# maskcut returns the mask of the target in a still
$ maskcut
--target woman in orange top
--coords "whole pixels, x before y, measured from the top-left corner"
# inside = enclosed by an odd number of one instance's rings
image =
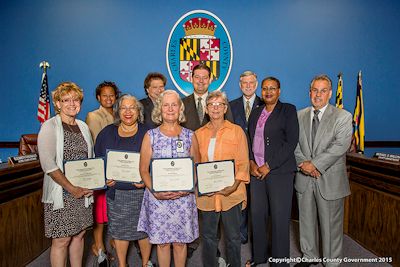
[[[222,221],[227,251],[227,262],[233,267],[239,267],[241,262],[241,241],[240,236],[241,210],[246,207],[247,201],[245,183],[249,183],[249,166],[248,149],[246,136],[241,127],[230,122],[224,119],[224,116],[227,111],[228,103],[225,93],[218,91],[214,91],[207,96],[206,103],[206,112],[210,118],[210,122],[195,132],[199,144],[199,148],[202,162],[225,160],[234,160],[235,164],[235,180],[234,184],[214,193],[197,197],[197,206],[200,211],[201,216],[200,225],[200,234],[203,245],[202,259],[204,266],[217,266],[218,226],[220,220]]]

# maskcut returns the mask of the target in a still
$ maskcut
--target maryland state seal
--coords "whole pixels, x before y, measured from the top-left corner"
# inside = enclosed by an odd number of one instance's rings
[[[229,33],[221,20],[214,14],[208,11],[202,10],[194,10],[183,15],[176,23],[170,33],[167,44],[166,51],[166,57],[167,67],[171,78],[174,84],[184,95],[190,95],[193,91],[192,82],[192,71],[195,66],[201,63],[205,63],[211,70],[212,83],[209,87],[209,91],[219,90],[223,87],[227,80],[231,70],[233,53],[232,42]]]

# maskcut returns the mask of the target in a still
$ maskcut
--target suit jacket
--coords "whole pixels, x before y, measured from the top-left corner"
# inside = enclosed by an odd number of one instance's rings
[[[298,142],[299,134],[299,126],[297,118],[296,108],[294,105],[278,101],[274,109],[267,120],[264,127],[264,158],[270,168],[270,173],[273,174],[295,172],[297,168],[294,151]],[[265,106],[263,105],[253,110],[249,118],[249,122],[248,126],[249,132],[249,150],[250,152],[249,159],[254,160],[253,148],[252,148],[257,122]]]
[[[104,128],[108,125],[113,123],[114,119],[113,115],[109,113],[106,109],[101,106],[98,109],[88,113],[85,121],[89,128],[92,136],[93,141],[95,142],[98,134]]]
[[[321,119],[315,138],[314,149],[311,142],[311,116],[312,108],[308,107],[298,112],[298,117],[300,128],[299,142],[296,148],[295,153],[297,164],[309,160],[313,163],[321,174],[321,177],[317,179],[317,184],[322,197],[327,200],[334,200],[342,198],[350,194],[350,189],[346,169],[346,153],[351,143],[352,131],[352,115],[348,112],[328,104],[328,105]],[[302,193],[306,190],[308,184],[313,178],[302,173],[298,172],[295,179],[295,188],[297,192]]]
[[[144,124],[150,129],[156,128],[158,125],[153,122],[151,118],[151,114],[154,107],[154,105],[150,97],[146,97],[148,98],[141,99],[140,102],[142,103],[144,110],[143,109],[144,120],[143,124]]]
[[[243,102],[243,98],[241,95],[240,97],[236,99],[229,102],[232,112],[234,120],[234,123],[240,126],[244,130],[247,135],[248,131],[248,123],[246,120],[245,110]],[[263,104],[263,102],[260,97],[256,96],[252,107],[252,111],[256,108]]]
[[[182,99],[183,103],[184,103],[185,109],[184,113],[186,118],[186,122],[182,123],[182,126],[186,128],[190,129],[194,131],[205,125],[209,120],[209,115],[205,114],[202,122],[200,122],[197,112],[196,104],[195,101],[194,94],[192,94]],[[229,104],[228,105],[228,109],[226,115],[225,113],[225,118],[231,122],[234,123],[234,122],[231,110]]]

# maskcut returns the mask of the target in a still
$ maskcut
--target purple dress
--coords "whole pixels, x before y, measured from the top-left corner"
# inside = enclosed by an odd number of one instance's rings
[[[173,200],[157,200],[150,191],[146,188],[143,199],[137,230],[146,232],[149,237],[150,243],[154,244],[177,243],[190,243],[199,237],[198,216],[195,199],[195,195],[193,194]],[[150,137],[152,148],[152,158],[172,158],[189,157],[193,131],[183,128],[179,137],[183,142],[184,146],[183,152],[177,152],[176,143],[178,137],[169,137],[160,132],[159,127],[148,131]]]

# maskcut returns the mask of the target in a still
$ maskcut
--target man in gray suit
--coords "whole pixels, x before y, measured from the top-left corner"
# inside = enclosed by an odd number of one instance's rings
[[[338,266],[342,255],[343,231],[344,198],[351,194],[346,169],[346,153],[351,143],[352,129],[352,115],[343,109],[339,109],[329,104],[329,100],[332,95],[332,83],[328,75],[318,75],[311,81],[309,93],[312,105],[298,112],[298,118],[300,129],[299,142],[295,151],[295,155],[299,170],[295,179],[295,186],[299,207],[300,239],[300,245],[303,256],[308,261],[296,264],[296,266],[310,266],[325,258],[333,262],[324,262],[324,266]],[[322,256],[320,258],[318,240],[318,220],[322,243]]]

